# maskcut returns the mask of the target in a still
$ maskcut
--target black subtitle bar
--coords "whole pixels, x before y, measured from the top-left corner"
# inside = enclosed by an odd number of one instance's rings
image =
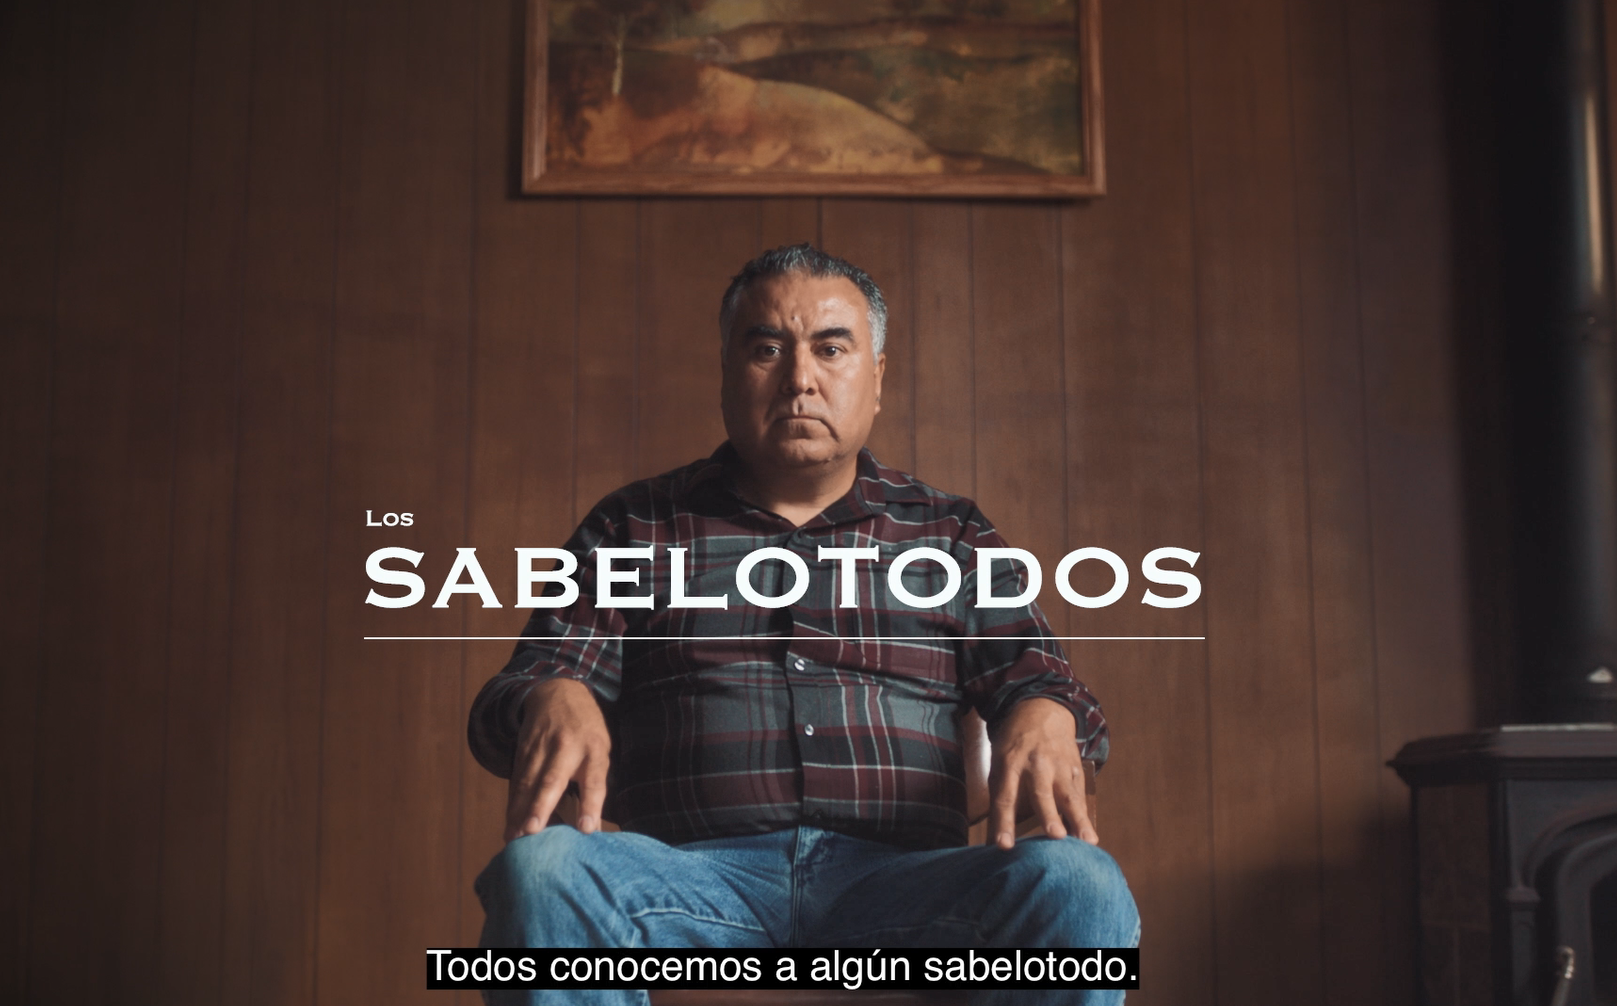
[[[425,951],[428,990],[489,989],[894,989],[1138,989],[1138,948],[956,950],[952,949],[761,950],[553,949],[502,949],[440,948]]]

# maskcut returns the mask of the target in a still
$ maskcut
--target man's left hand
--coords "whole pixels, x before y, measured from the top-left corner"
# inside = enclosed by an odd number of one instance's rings
[[[1064,838],[1070,833],[1094,845],[1099,838],[1088,817],[1081,757],[1076,739],[1076,723],[1071,711],[1056,701],[1035,697],[1018,702],[997,726],[992,745],[992,767],[989,780],[991,805],[989,832],[1002,849],[1014,847],[1018,802],[1030,806],[1042,820],[1045,833],[1052,838]]]

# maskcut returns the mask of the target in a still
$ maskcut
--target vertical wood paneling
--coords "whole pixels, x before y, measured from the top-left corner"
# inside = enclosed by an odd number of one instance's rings
[[[1062,211],[1067,435],[1068,547],[1094,545],[1114,550],[1129,563],[1134,580],[1122,601],[1070,620],[1085,635],[1205,635],[1206,602],[1168,611],[1141,604],[1140,560],[1155,547],[1174,546],[1205,553],[1200,494],[1200,430],[1183,3],[1149,1],[1107,8],[1106,27],[1110,157],[1134,170],[1114,172],[1107,197]],[[1172,959],[1173,967],[1154,968],[1130,1003],[1192,1003],[1210,1001],[1214,963],[1206,646],[1202,643],[1098,641],[1066,644],[1077,673],[1095,690],[1112,728],[1112,757],[1099,778],[1102,844],[1116,856],[1128,876],[1143,918],[1142,951],[1148,960]]]
[[[975,498],[976,488],[974,393],[975,360],[973,343],[971,265],[972,243],[970,207],[966,204],[926,202],[912,207],[911,265],[912,309],[911,321],[912,359],[908,369],[912,378],[915,416],[915,475],[944,491]]]
[[[331,65],[336,49],[331,5],[311,0],[272,7],[254,4],[250,149],[247,185],[238,397],[234,553],[229,589],[231,601],[227,707],[227,788],[221,1001],[248,1004],[312,1004],[318,881],[321,683],[325,666],[326,526],[330,440],[330,381],[336,244],[337,96]]]
[[[1041,205],[980,204],[972,206],[972,318],[974,365],[973,408],[976,425],[976,499],[984,513],[1011,545],[1029,550],[1037,556],[1058,557],[1066,552],[1065,437],[1059,219],[1053,208]],[[1053,575],[1046,578],[1039,602],[1059,635],[1067,629],[1067,605],[1054,588]]]
[[[0,820],[7,822],[0,830],[0,1001],[25,1001],[28,971],[28,910],[34,823],[37,714],[45,651],[43,634],[47,551],[52,347],[55,321],[61,151],[61,17],[58,6],[48,3],[9,4],[0,15],[0,128],[15,148],[34,151],[35,157],[0,157],[0,320],[0,370],[7,378],[0,400],[0,575],[0,652],[7,654],[0,672]]]
[[[1141,582],[1111,609],[1073,612],[1050,586],[1042,600],[1060,630],[1113,634],[1207,634],[1204,643],[1084,643],[1070,652],[1112,716],[1115,755],[1101,779],[1103,838],[1126,868],[1145,915],[1146,1003],[1411,1001],[1406,791],[1379,763],[1408,738],[1470,726],[1476,694],[1467,648],[1453,339],[1488,307],[1462,308],[1453,143],[1437,1],[1147,0],[1109,8],[1104,22],[1112,193],[1070,206],[886,200],[568,200],[513,197],[525,2],[175,0],[145,7],[86,0],[69,8],[13,3],[0,16],[0,120],[19,155],[0,159],[1,516],[7,579],[0,785],[0,996],[35,1002],[391,1003],[420,997],[420,947],[476,940],[482,918],[469,884],[497,847],[505,790],[465,752],[463,712],[509,643],[365,643],[364,634],[513,635],[527,613],[462,598],[430,608],[457,545],[473,545],[509,605],[516,545],[557,545],[603,492],[704,455],[722,439],[715,316],[726,280],[759,249],[809,239],[873,272],[890,297],[889,370],[872,449],[941,488],[974,496],[1011,541],[1053,561],[1071,547],[1100,544],[1131,562],[1161,544],[1202,550],[1203,601],[1179,612],[1140,606]],[[406,613],[365,607],[364,556],[385,544],[425,549],[429,598]],[[415,512],[414,528],[364,528],[364,510]],[[1099,568],[1079,571],[1082,590],[1104,586]]]
[[[63,121],[68,130],[62,164],[58,326],[52,397],[45,676],[42,686],[31,902],[31,958],[27,1001],[35,1003],[156,1002],[159,988],[158,938],[164,697],[168,644],[169,529],[174,447],[175,336],[182,316],[184,221],[193,4],[173,1],[133,9],[72,10],[69,24]],[[85,905],[96,905],[96,925],[85,926]]]
[[[514,604],[515,546],[559,546],[573,530],[575,315],[578,249],[577,206],[569,200],[509,202],[509,124],[518,118],[520,93],[512,67],[520,66],[521,0],[490,0],[479,6],[480,29],[474,258],[476,262],[471,388],[470,490],[465,544],[473,543],[503,603]],[[500,847],[507,785],[483,770],[463,748],[458,945],[477,945],[484,915],[472,888],[474,879]],[[459,708],[468,709],[478,690],[511,654],[511,642],[467,642]],[[514,636],[522,631],[528,611],[513,608],[485,609],[474,605],[466,611],[467,636]],[[481,1002],[476,993],[461,993],[463,1003]]]
[[[639,240],[639,202],[632,200],[591,200],[578,203],[576,361],[577,391],[574,462],[576,485],[573,514],[576,523],[604,496],[636,478],[638,351],[636,340],[637,304],[637,259]]]
[[[751,200],[647,200],[641,214],[639,351],[637,478],[665,471],[709,454],[726,437],[720,412],[717,320],[720,300],[730,278],[758,251],[759,204]]]
[[[1321,999],[1318,805],[1305,442],[1303,434],[1296,227],[1285,7],[1275,0],[1220,0],[1189,5],[1189,78],[1196,247],[1200,381],[1204,425],[1205,603],[1207,607],[1215,882],[1216,989],[1220,1000],[1313,1003]]]
[[[1288,6],[1294,166],[1296,172],[1299,289],[1306,430],[1313,649],[1319,765],[1323,1002],[1340,1005],[1391,1001],[1385,975],[1379,786],[1382,766],[1377,734],[1375,642],[1360,329],[1353,133],[1339,124],[1353,121],[1345,5],[1332,0],[1293,0]]]
[[[1441,68],[1437,5],[1377,1],[1348,7],[1357,188],[1365,394],[1378,699],[1380,757],[1390,758],[1411,738],[1466,730],[1475,723],[1472,659],[1467,646],[1453,363],[1467,336],[1455,330],[1454,303],[1475,297],[1453,275],[1449,194],[1451,167],[1446,163]],[[1387,929],[1388,997],[1393,1001],[1414,999],[1413,877],[1409,851],[1408,791],[1390,770],[1380,772],[1384,832],[1381,861]]]
[[[331,1002],[430,1000],[417,974],[397,966],[455,929],[445,915],[460,904],[459,792],[465,724],[454,702],[461,696],[463,647],[453,642],[424,642],[381,647],[361,637],[382,634],[458,635],[464,631],[466,600],[399,611],[366,606],[365,555],[382,544],[397,544],[426,551],[423,571],[435,589],[466,536],[468,397],[472,268],[473,118],[478,34],[463,5],[451,0],[420,0],[406,4],[354,2],[342,25],[342,150],[338,203],[337,320],[333,374],[331,501],[326,530],[329,560],[323,709],[317,996]],[[365,510],[412,512],[414,527],[380,530],[364,526]]]
[[[169,656],[164,757],[160,934],[161,978],[159,1001],[174,1005],[215,1003],[220,993],[228,735],[228,724],[220,714],[228,701],[230,640],[231,560],[233,551],[238,350],[240,336],[242,260],[250,116],[251,4],[235,0],[198,6],[191,106],[191,147],[185,207],[185,305],[179,340],[169,599]]]
[[[759,251],[787,245],[809,242],[818,246],[822,240],[820,223],[822,200],[810,198],[777,198],[760,200],[760,234],[758,244]]]
[[[870,450],[884,463],[910,472],[914,466],[913,347],[911,337],[912,296],[911,291],[910,203],[894,200],[826,200],[822,209],[823,250],[852,262],[869,273],[881,289],[888,306],[889,321],[884,350],[887,356],[881,405],[869,442]]]

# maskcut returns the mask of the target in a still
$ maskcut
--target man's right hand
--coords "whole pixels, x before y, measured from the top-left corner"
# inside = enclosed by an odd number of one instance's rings
[[[579,784],[580,814],[576,827],[583,833],[598,831],[605,795],[610,746],[610,735],[604,717],[589,687],[573,679],[550,679],[533,686],[525,700],[524,717],[508,792],[507,820],[504,838],[507,842],[524,835],[537,833],[546,825],[570,782]]]

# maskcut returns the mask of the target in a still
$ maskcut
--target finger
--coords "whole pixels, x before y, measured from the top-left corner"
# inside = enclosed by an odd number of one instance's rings
[[[1054,840],[1066,837],[1067,831],[1061,817],[1053,787],[1053,780],[1048,774],[1040,773],[1032,780],[1032,791],[1046,835]]]
[[[524,827],[524,833],[536,833],[548,824],[560,801],[565,794],[576,764],[568,765],[565,761],[552,760],[544,774],[533,804],[533,810]]]
[[[533,781],[524,787],[508,811],[509,827],[507,841],[540,831],[547,825],[577,765],[580,754],[552,751],[546,754],[535,753],[531,758],[529,772]]]
[[[1089,806],[1083,768],[1080,766],[1074,770],[1074,797],[1075,811],[1081,818],[1078,830],[1079,838],[1091,844],[1099,846],[1098,832],[1094,826],[1089,814]]]
[[[537,832],[542,829],[545,820],[538,816],[537,805],[539,792],[536,784],[522,788],[522,792],[514,795],[509,810],[505,838],[507,842]]]
[[[513,774],[509,782],[506,826],[503,840],[507,842],[527,833],[536,793],[539,774],[543,766],[543,759],[534,754],[525,752],[519,758],[519,771]],[[535,825],[532,830],[537,831],[539,826]]]
[[[583,767],[584,776],[580,788],[580,815],[577,830],[587,834],[592,833],[598,829],[606,792],[607,768],[607,759],[600,756],[586,757]]]
[[[525,801],[524,784],[520,776],[514,775],[509,780],[506,818],[502,840],[508,843],[519,836],[522,822],[518,820],[518,813],[525,813],[527,802]]]
[[[1082,784],[1082,768],[1076,768],[1073,773],[1073,785],[1067,788],[1059,797],[1064,812],[1064,816],[1070,825],[1071,832],[1084,841],[1095,845],[1099,844],[1098,835],[1089,817],[1087,803]]]
[[[1020,782],[1020,773],[1006,771],[1002,769],[991,781],[991,809],[989,823],[989,836],[1003,849],[1011,849],[1015,842],[1015,810]]]

